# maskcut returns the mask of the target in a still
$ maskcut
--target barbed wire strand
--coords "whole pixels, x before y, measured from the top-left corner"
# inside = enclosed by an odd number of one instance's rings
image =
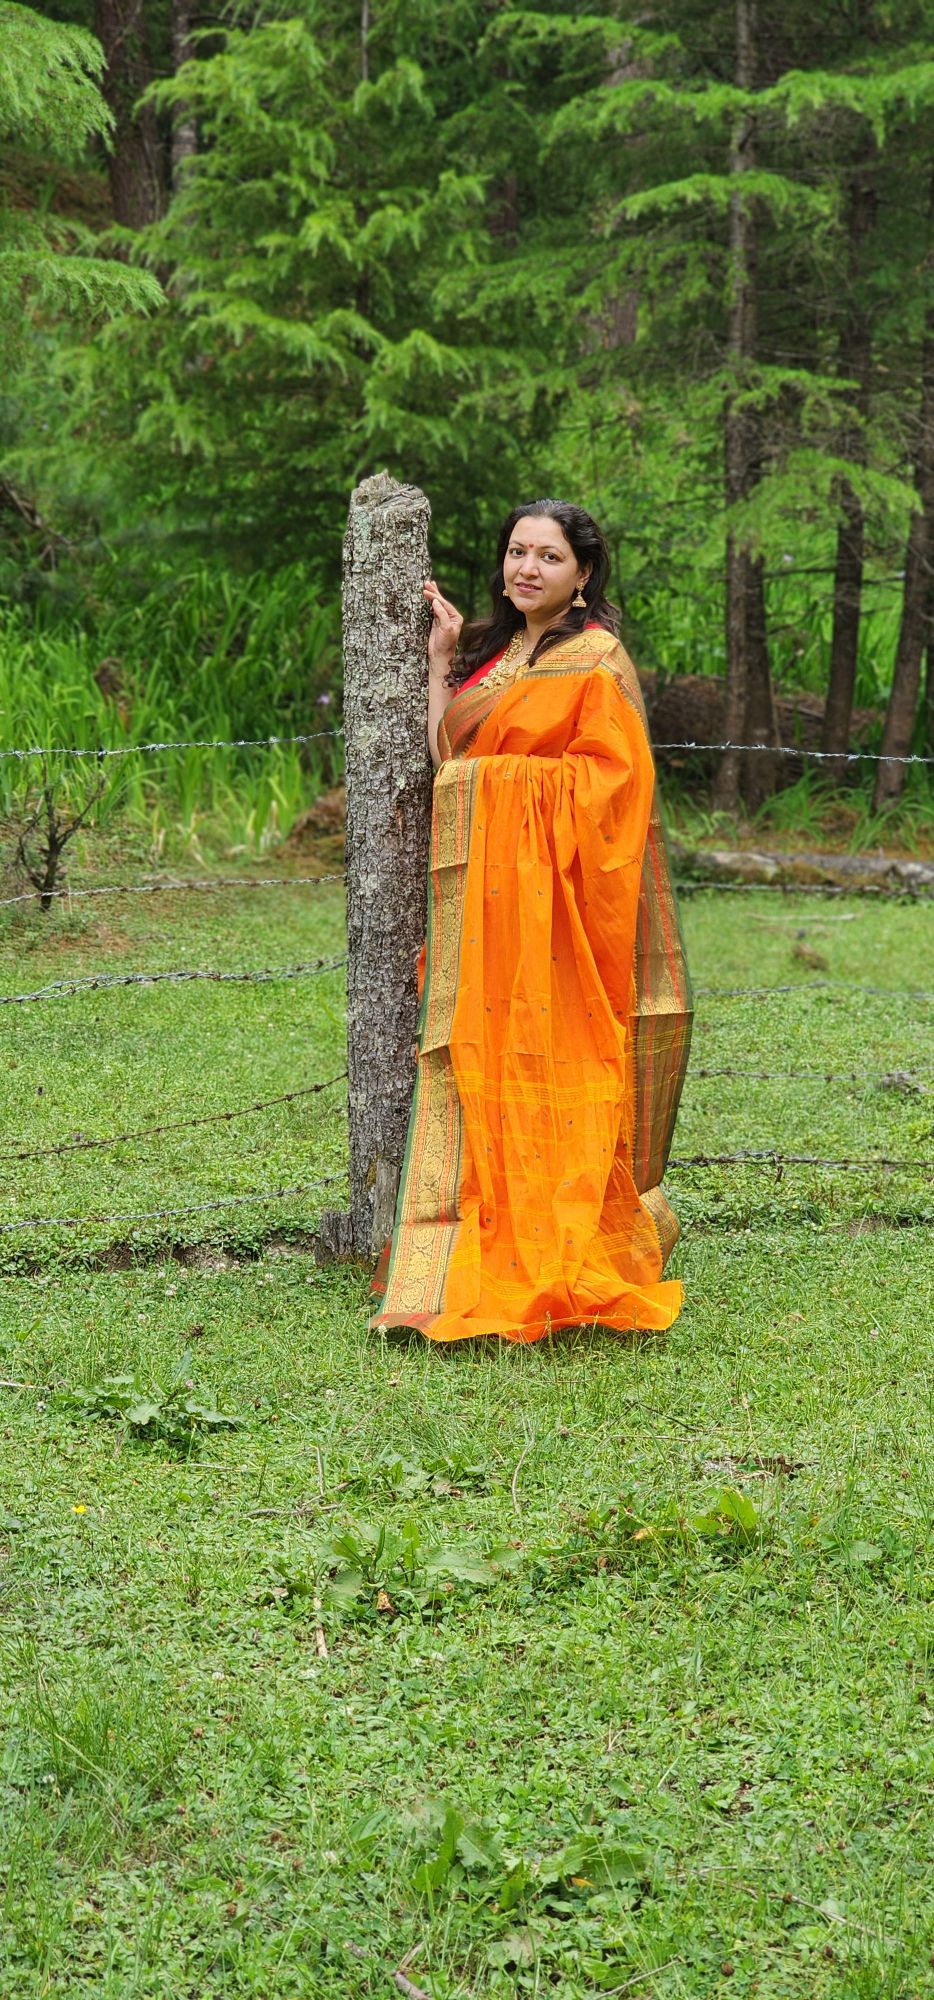
[[[97,897],[186,892],[210,893],[232,889],[258,890],[315,886],[343,882],[346,878],[342,872],[308,876],[273,878],[225,878],[185,879],[129,884],[117,884],[86,888],[69,888],[47,891],[36,888],[18,895],[0,899],[0,908],[43,900],[73,900]]]
[[[737,1067],[699,1067],[690,1065],[687,1074],[688,1080],[722,1078],[764,1081],[815,1081],[830,1084],[845,1084],[856,1083],[873,1088],[885,1088],[897,1093],[911,1094],[915,1091],[923,1091],[922,1079],[934,1078],[934,1071],[922,1069],[896,1070],[870,1075],[862,1071],[840,1072],[826,1071],[815,1068],[793,1069],[777,1072]]]
[[[193,749],[212,750],[288,747],[344,737],[343,727],[316,732],[248,739],[180,739],[128,745],[89,747],[71,745],[0,748],[0,759],[20,761],[64,757],[102,762],[106,759]],[[901,766],[934,765],[934,756],[919,753],[899,754],[856,749],[829,752],[800,746],[762,743],[744,744],[731,741],[708,743],[690,739],[682,741],[656,741],[653,746],[656,751],[713,754],[733,753],[737,755],[765,754],[841,765],[867,761]]]
[[[763,754],[839,764],[866,761],[906,766],[913,765],[934,765],[934,756],[913,753],[901,755],[858,749],[830,752],[798,746],[761,743],[743,744],[731,741],[707,743],[688,740],[683,742],[667,741],[652,741],[654,751],[681,751],[718,754],[731,752],[737,755]]]
[[[331,872],[313,876],[262,878],[212,878],[121,884],[43,891],[38,888],[0,900],[0,908],[51,900],[68,902],[92,898],[191,892],[210,893],[237,890],[275,890],[338,884],[346,882],[345,872]],[[909,879],[870,883],[801,883],[784,878],[759,881],[675,878],[674,887],[680,897],[702,892],[761,894],[831,898],[852,897],[921,900],[934,899],[934,880],[915,883]]]
[[[103,1149],[228,1122],[320,1094],[347,1080],[346,1069],[330,1078],[271,1097],[208,1114],[162,1122],[98,1137],[78,1137],[36,1148],[21,1147],[0,1152],[1,1163],[20,1163]],[[689,1080],[723,1079],[790,1082],[815,1082],[833,1085],[859,1083],[870,1088],[887,1088],[896,1093],[925,1094],[925,1085],[920,1079],[934,1078],[934,1070],[898,1070],[867,1077],[863,1072],[835,1072],[812,1069],[770,1071],[731,1067],[693,1067],[689,1070]]]
[[[57,757],[70,757],[101,762],[106,759],[193,749],[223,750],[249,748],[285,747],[344,737],[343,727],[318,732],[250,739],[182,739],[167,741],[149,741],[139,744],[89,747],[70,745],[0,749],[0,759],[9,760],[49,759]]]
[[[753,880],[734,881],[717,879],[675,878],[674,887],[679,896],[689,896],[699,892],[736,893],[834,898],[847,897],[875,899],[920,901],[934,899],[934,878],[917,883],[895,879],[870,883],[839,884],[833,883],[802,883],[783,878],[759,881]]]
[[[43,988],[21,993],[0,995],[0,1007],[60,998],[93,991],[202,981],[214,983],[265,983],[316,975],[338,969],[347,964],[347,953],[332,958],[300,963],[291,966],[227,970],[216,968],[175,968],[162,971],[121,974],[101,974],[82,979],[52,982]],[[809,995],[819,991],[831,991],[912,1002],[934,1000],[934,990],[888,988],[855,982],[828,980],[802,981],[766,986],[699,986],[694,989],[697,996],[716,998],[750,997],[765,998],[790,994]]]
[[[201,1116],[180,1119],[99,1137],[80,1137],[41,1147],[0,1152],[0,1162],[20,1162],[60,1156],[72,1153],[111,1148],[123,1144],[229,1121],[322,1093],[348,1077],[346,1069],[332,1078],[245,1105]]]
[[[209,1114],[164,1122],[97,1137],[82,1136],[41,1147],[0,1151],[1,1163],[19,1163],[105,1149],[234,1120],[320,1094],[348,1078],[346,1069],[330,1078],[271,1097]],[[718,1079],[822,1083],[832,1085],[858,1083],[870,1088],[886,1088],[897,1094],[926,1094],[924,1079],[934,1078],[934,1070],[897,1070],[870,1076],[858,1071],[836,1072],[811,1069],[772,1071],[730,1067],[690,1067],[689,1081]]]
[[[340,1174],[305,1183],[265,1190],[247,1195],[226,1197],[220,1200],[138,1212],[118,1212],[101,1216],[87,1215],[63,1217],[28,1217],[12,1223],[0,1224],[0,1233],[7,1234],[31,1229],[94,1227],[122,1223],[134,1223],[172,1218],[198,1213],[222,1210],[305,1195],[344,1182],[347,1175]]]
[[[122,974],[102,974],[84,979],[52,982],[46,987],[23,993],[0,996],[0,1006],[17,1005],[100,990],[205,981],[215,983],[267,983],[323,973],[340,968],[347,963],[347,954],[342,954],[332,958],[300,963],[292,966],[231,970],[212,968],[176,968],[163,971]]]
[[[192,892],[209,893],[243,889],[248,891],[289,889],[345,883],[347,877],[342,871],[310,876],[263,878],[215,878],[200,880],[183,879],[137,884],[117,884],[86,888],[66,888],[46,892],[36,888],[12,897],[0,898],[0,908],[37,903],[41,900],[70,902],[92,898]],[[914,901],[934,899],[934,879],[916,883],[909,880],[850,884],[822,883],[802,883],[786,879],[732,881],[719,879],[675,878],[673,886],[680,897],[703,893],[734,893],[833,898],[844,897]]]
[[[780,1170],[787,1166],[810,1166],[843,1171],[871,1172],[876,1171],[902,1171],[934,1173],[934,1160],[918,1160],[885,1157],[871,1158],[836,1158],[807,1154],[785,1154],[772,1149],[745,1149],[730,1153],[701,1153],[683,1156],[670,1156],[669,1167],[682,1168],[743,1164],[770,1165]]]
[[[889,1000],[922,1001],[934,1001],[934,992],[926,990],[894,989],[854,982],[830,980],[816,980],[807,982],[803,980],[769,986],[741,986],[735,987],[699,986],[694,989],[696,996],[713,997],[745,997],[768,998],[774,995],[808,994],[820,991],[837,991],[869,996],[880,996]]]
[[[0,1225],[0,1235],[49,1228],[76,1228],[169,1219],[192,1214],[217,1211],[306,1195],[346,1180],[346,1175],[333,1175],[316,1181],[264,1190],[251,1194],[202,1203],[137,1212],[118,1212],[100,1216],[26,1217],[14,1222]],[[750,1150],[731,1153],[672,1156],[668,1163],[671,1168],[705,1167],[727,1165],[755,1165],[772,1167],[780,1175],[786,1166],[808,1166],[843,1171],[876,1172],[934,1172],[934,1162],[880,1157],[876,1159],[832,1158],[814,1155],[784,1154],[770,1149]]]
[[[155,1124],[98,1137],[83,1136],[37,1148],[20,1148],[0,1152],[1,1163],[19,1163],[103,1149],[231,1121],[319,1094],[348,1079],[346,1069],[327,1080],[214,1113]],[[718,1079],[822,1083],[830,1085],[857,1083],[872,1089],[888,1089],[899,1095],[927,1094],[924,1079],[934,1078],[934,1070],[899,1070],[868,1076],[862,1072],[835,1072],[812,1069],[773,1071],[727,1067],[690,1067],[688,1081]]]

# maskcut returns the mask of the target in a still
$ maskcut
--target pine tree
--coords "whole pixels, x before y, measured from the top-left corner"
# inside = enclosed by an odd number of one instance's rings
[[[54,187],[56,167],[80,158],[89,142],[110,140],[111,120],[100,86],[105,61],[95,37],[80,27],[51,21],[31,9],[5,0],[0,7],[0,135],[21,149],[21,178]],[[7,369],[21,351],[28,331],[23,322],[23,308],[92,319],[124,309],[144,310],[160,303],[161,289],[155,277],[98,255],[91,231],[34,197],[31,204],[7,203],[0,214],[0,354]]]
[[[485,256],[484,178],[459,166],[445,135],[450,103],[462,106],[459,9],[383,9],[369,31],[365,78],[357,10],[320,5],[290,19],[225,30],[213,49],[155,88],[152,101],[166,116],[182,105],[201,135],[164,218],[139,235],[139,255],[165,276],[170,305],[156,329],[123,323],[104,336],[86,377],[81,422],[90,421],[123,481],[169,522],[273,563],[300,553],[335,570],[348,486],[374,462],[429,485],[442,501],[457,490],[462,521],[488,478],[483,419],[468,393],[493,366],[484,352],[472,361],[441,296],[454,265],[470,268]],[[496,449],[514,457],[505,420],[496,430]]]
[[[879,250],[858,291],[863,323],[843,328],[835,362],[830,338],[839,321],[837,294],[857,226],[841,198],[854,144],[864,172],[869,140],[904,173],[906,125],[915,136],[928,114],[934,71],[912,39],[930,10],[919,4],[895,25],[880,5],[855,53],[850,19],[833,34],[804,8],[761,17],[752,0],[701,12],[688,0],[654,12],[620,7],[615,73],[563,106],[552,123],[552,145],[577,161],[597,225],[576,272],[583,313],[607,314],[625,292],[638,301],[642,329],[631,353],[620,356],[630,394],[657,384],[661,400],[676,397],[700,473],[724,466],[726,506],[713,514],[725,561],[727,734],[735,740],[770,740],[774,730],[766,625],[765,570],[789,534],[808,527],[818,549],[832,530],[850,531],[849,633],[840,630],[846,592],[839,581],[835,650],[840,676],[852,670],[859,604],[852,534],[864,534],[867,509],[888,536],[910,502],[903,477],[890,475],[891,434],[869,430],[865,316],[872,299],[878,320],[907,317],[915,288],[906,244],[881,279]],[[721,803],[734,803],[740,760],[727,756],[718,777]],[[746,796],[755,804],[769,760],[757,757],[744,771]],[[712,424],[718,399],[724,426],[719,450],[698,431]],[[598,267],[593,239],[601,229],[606,256]],[[849,371],[855,359],[864,376],[862,386]]]
[[[16,192],[0,209],[0,359],[4,380],[0,508],[3,554],[9,586],[17,591],[35,559],[48,567],[57,543],[32,495],[24,490],[23,470],[37,434],[36,407],[47,394],[49,335],[64,325],[94,325],[113,313],[144,312],[157,307],[163,294],[156,278],[100,254],[93,230],[56,206],[57,180],[94,145],[108,144],[112,121],[100,89],[103,55],[93,36],[80,26],[51,22],[31,9],[4,1],[0,6],[0,135],[5,139]]]

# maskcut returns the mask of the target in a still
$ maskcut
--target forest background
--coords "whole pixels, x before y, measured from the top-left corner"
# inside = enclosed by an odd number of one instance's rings
[[[934,849],[934,766],[834,762],[842,744],[934,755],[933,0],[615,0],[605,7],[464,0],[68,0],[37,11],[0,0],[0,1811],[2,2000],[347,2000],[348,1993],[483,2000],[934,2000],[934,1460],[930,1454],[934,1076],[930,903],[695,885],[680,906],[699,1014],[670,1173],[687,1310],[666,1338],[622,1340],[591,1326],[533,1346],[371,1334],[368,1270],[316,1260],[323,1205],[340,1202],[347,1164],[346,907],[339,830],[299,846],[304,810],[341,767],[340,545],[353,483],[383,466],[431,496],[435,574],[465,609],[483,607],[497,522],[516,499],[550,492],[584,501],[607,527],[627,643],[665,696],[705,688],[714,725],[744,741],[808,727],[830,764],[760,754],[663,768],[676,831]],[[410,1076],[411,985],[397,1006],[383,956],[369,1011]],[[44,803],[46,836],[89,818],[66,850],[67,887],[37,898]],[[315,741],[229,750],[175,744],[298,733]],[[45,744],[89,755],[10,756]]]
[[[787,690],[820,696],[824,750],[845,749],[862,708],[861,742],[899,756],[934,753],[934,8],[931,0],[811,0],[512,6],[496,0],[330,0],[210,7],[197,0],[64,0],[39,10],[0,5],[0,350],[0,737],[5,745],[316,733],[340,719],[339,555],[350,487],[380,465],[431,495],[435,572],[466,611],[482,609],[496,527],[515,499],[550,493],[583,501],[607,528],[626,639],[646,670],[721,677],[718,722],[734,742],[779,742]],[[240,811],[248,841],[288,827],[310,790],[339,769],[337,739],[240,765],[189,756],[122,772],[119,806],[192,837],[199,822]],[[798,781],[793,809],[818,811],[860,782],[876,828],[918,841],[932,825],[932,787],[923,767],[880,763],[864,779],[833,763]],[[714,808],[769,814],[782,759],[722,757],[712,775]],[[0,766],[0,813],[25,811],[30,776],[13,759]]]

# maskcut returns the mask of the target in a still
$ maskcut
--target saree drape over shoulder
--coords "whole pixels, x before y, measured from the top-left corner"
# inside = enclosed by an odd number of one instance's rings
[[[426,968],[419,1020],[415,1092],[383,1299],[373,1324],[414,1326],[438,1341],[492,1334],[527,1343],[560,1326],[593,1323],[618,1328],[666,1328],[680,1311],[682,1288],[661,1275],[678,1227],[660,1188],[686,1065],[691,1023],[690,990],[655,794],[654,770],[636,672],[620,643],[592,627],[517,671],[499,663],[453,699],[442,722],[434,794]]]

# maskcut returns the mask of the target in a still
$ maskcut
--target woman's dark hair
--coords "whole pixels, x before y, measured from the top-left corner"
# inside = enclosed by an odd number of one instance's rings
[[[498,536],[496,566],[491,580],[492,616],[464,627],[459,648],[448,679],[450,685],[458,686],[480,666],[503,650],[524,621],[521,613],[504,594],[504,560],[518,520],[537,516],[552,520],[561,528],[579,564],[590,571],[583,590],[586,605],[577,609],[569,607],[561,620],[542,635],[529,658],[533,660],[568,636],[582,631],[587,624],[597,624],[616,637],[619,613],[605,595],[611,563],[606,541],[596,522],[583,508],[563,501],[544,499],[514,508],[505,521]]]

